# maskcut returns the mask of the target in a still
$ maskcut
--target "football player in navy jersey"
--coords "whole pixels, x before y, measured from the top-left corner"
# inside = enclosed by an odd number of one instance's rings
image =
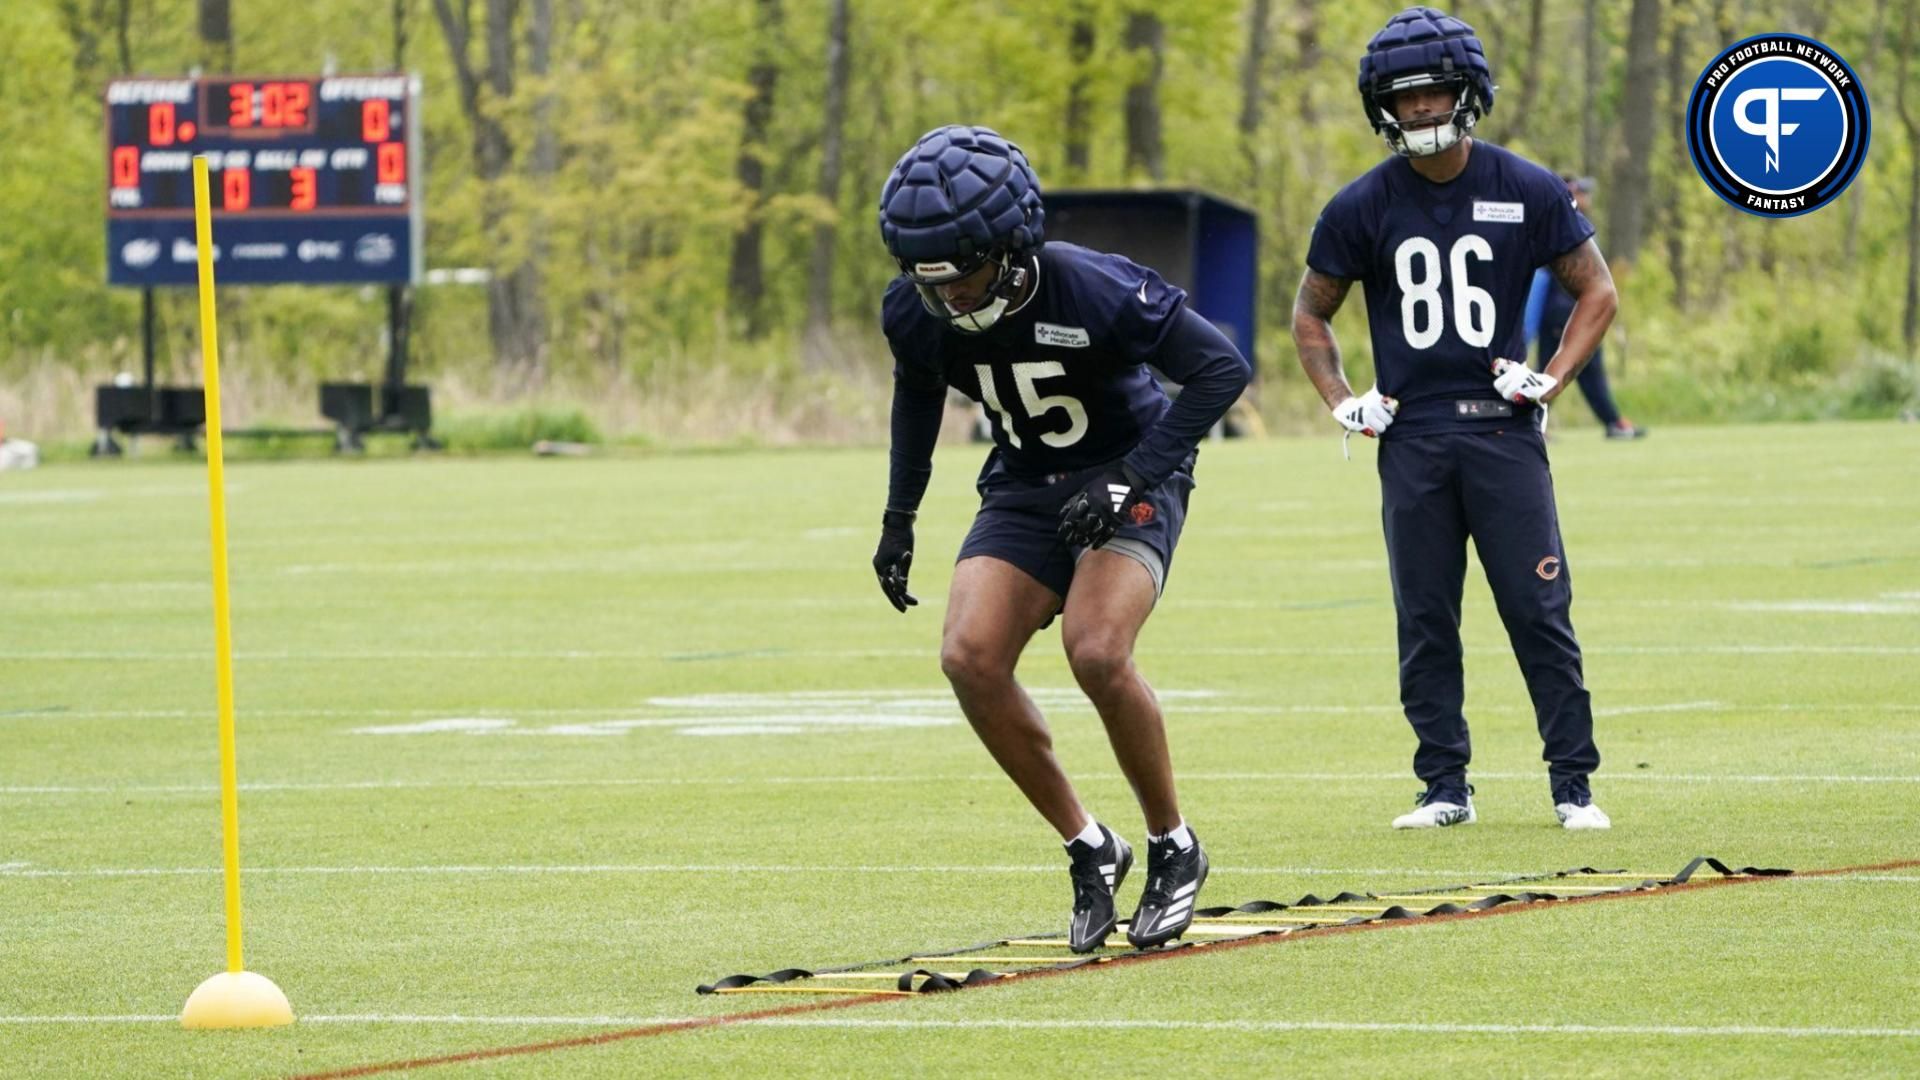
[[[1379,439],[1382,514],[1397,619],[1402,707],[1419,740],[1413,770],[1426,785],[1414,811],[1393,820],[1396,829],[1473,823],[1459,625],[1468,538],[1472,537],[1532,699],[1557,818],[1568,829],[1608,828],[1610,820],[1592,801],[1588,777],[1599,765],[1579,646],[1570,621],[1571,580],[1561,539],[1543,433],[1547,407],[1593,353],[1617,308],[1616,291],[1588,224],[1554,173],[1470,134],[1493,104],[1494,84],[1482,46],[1470,26],[1430,7],[1398,13],[1369,43],[1358,72],[1365,115],[1395,153],[1332,197],[1315,225],[1293,315],[1293,335],[1305,370],[1343,428]],[[1525,367],[1522,319],[1533,271],[1543,264],[1576,300],[1556,352],[1538,374]],[[1363,286],[1375,359],[1376,385],[1357,397],[1345,377],[1330,322],[1356,280]]]
[[[1086,810],[1054,755],[1048,727],[1013,673],[1026,643],[1059,613],[1070,670],[1104,722],[1116,757],[1140,804],[1148,836],[1147,883],[1126,934],[1135,947],[1157,946],[1185,933],[1208,870],[1206,855],[1180,813],[1160,707],[1132,660],[1134,642],[1162,589],[1185,517],[1198,442],[1240,395],[1252,372],[1240,353],[1212,324],[1186,307],[1184,291],[1123,257],[1044,240],[1044,213],[1037,179],[1020,149],[986,127],[950,126],[931,131],[899,160],[881,193],[879,223],[886,247],[901,268],[883,300],[882,326],[895,359],[890,484],[874,566],[886,598],[902,613],[917,602],[908,590],[915,513],[925,491],[949,387],[986,406],[995,440],[976,481],[981,505],[957,556],[943,633],[940,662],[966,716],[995,760],[1066,843],[1074,895],[1069,944],[1078,953],[1098,949],[1117,924],[1114,894],[1134,861],[1130,846]],[[1184,386],[1171,406],[1148,363]]]

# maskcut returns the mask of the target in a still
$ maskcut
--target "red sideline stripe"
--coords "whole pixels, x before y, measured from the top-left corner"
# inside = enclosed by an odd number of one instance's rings
[[[887,998],[873,996],[819,1002],[651,1025],[553,1041],[476,1050],[445,1055],[358,1066],[320,1073],[298,1074],[289,1080],[338,1080],[440,1065],[468,1062],[574,1048],[770,1018],[866,1004]]]
[[[594,1035],[357,1066],[332,1071],[294,1075],[288,1080],[340,1080],[429,1067],[584,1047],[739,1023],[901,1000],[876,995],[751,1011],[605,1032]],[[1429,924],[1559,908],[1579,903],[1663,895],[1685,891],[1787,879],[1783,877],[1724,878],[1716,876],[1653,890],[1597,894],[1543,903],[1509,904],[1466,912],[1309,929],[1288,934],[1253,937],[1142,955],[1115,957],[1103,963],[1071,968],[1026,972],[981,985],[975,989],[1126,964],[1146,963],[1237,948],[1283,943],[1308,937]],[[1795,872],[1794,877],[1819,877],[1920,867],[1920,859],[1905,859],[1876,864]]]

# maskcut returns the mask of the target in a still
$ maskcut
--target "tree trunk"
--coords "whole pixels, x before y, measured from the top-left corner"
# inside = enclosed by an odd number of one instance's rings
[[[523,378],[537,386],[547,376],[549,325],[543,276],[551,253],[543,198],[538,196],[524,210],[530,232],[527,260],[514,270],[522,320],[516,331],[525,345]],[[533,180],[532,191],[547,192],[559,164],[554,118],[555,103],[550,81],[554,20],[552,0],[530,0],[528,27],[528,72],[535,79],[536,94],[531,113],[533,127],[532,148],[528,171]]]
[[[1514,143],[1523,142],[1533,113],[1533,107],[1538,95],[1539,81],[1539,61],[1542,53],[1543,17],[1544,0],[1529,0],[1527,37],[1517,102],[1511,112],[1505,112],[1508,119],[1504,126],[1505,140]]]
[[[198,32],[202,47],[201,56],[204,63],[220,72],[231,71],[233,64],[233,44],[230,0],[198,0]]]
[[[1319,34],[1320,26],[1318,0],[1296,0],[1294,5],[1299,21],[1295,36],[1298,55],[1294,69],[1309,76],[1300,82],[1301,87],[1298,102],[1298,113],[1304,127],[1311,129],[1319,120],[1313,91],[1315,80],[1311,74],[1323,58]]]
[[[1685,116],[1694,72],[1691,66],[1699,61],[1689,51],[1690,31],[1696,18],[1697,0],[1676,0],[1667,56],[1667,129],[1675,135],[1672,151],[1676,157],[1684,153]],[[1659,216],[1659,229],[1663,234],[1668,265],[1674,288],[1674,303],[1679,310],[1686,311],[1690,303],[1690,282],[1686,267],[1687,235],[1683,198],[1678,190],[1671,190],[1662,202],[1664,210]],[[1691,170],[1673,170],[1670,183],[1675,189],[1694,182]]]
[[[483,235],[499,239],[511,214],[499,182],[512,163],[514,148],[503,125],[490,109],[481,108],[481,84],[502,104],[513,95],[515,55],[511,31],[517,0],[487,0],[486,69],[476,71],[471,56],[473,30],[469,0],[432,0],[454,66],[460,104],[471,129],[476,178],[483,184],[481,223]],[[539,373],[545,321],[540,299],[538,269],[524,263],[516,267],[494,265],[488,285],[488,328],[497,372],[516,376]]]
[[[1909,4],[1906,9],[1899,50],[1899,73],[1896,90],[1897,111],[1908,136],[1909,184],[1907,235],[1907,267],[1902,325],[1902,335],[1907,357],[1912,360],[1916,353],[1916,330],[1920,320],[1920,127],[1908,98],[1909,71],[1912,65],[1911,51],[1914,45],[1915,6]]]
[[[1846,266],[1856,266],[1857,239],[1865,200],[1865,183],[1856,183],[1848,194],[1848,219],[1844,235],[1843,261]],[[1885,32],[1886,0],[1876,0],[1868,51],[1858,72],[1864,86],[1875,86],[1875,71]]]
[[[1089,106],[1088,91],[1090,80],[1089,66],[1096,41],[1093,16],[1086,2],[1074,3],[1069,42],[1070,71],[1065,112],[1065,154],[1068,180],[1072,183],[1084,183],[1090,168]]]
[[[1599,68],[1599,36],[1597,0],[1585,0],[1582,24],[1583,79],[1582,84],[1582,133],[1581,174],[1591,176],[1599,175],[1602,150],[1600,145],[1601,133],[1597,111],[1597,93],[1601,75]]]
[[[1621,114],[1624,131],[1624,152],[1614,185],[1615,198],[1611,208],[1610,257],[1627,263],[1635,259],[1644,236],[1646,212],[1651,176],[1651,158],[1656,126],[1655,102],[1659,73],[1660,0],[1634,0],[1631,12],[1627,69]]]
[[[736,176],[748,207],[746,220],[734,236],[728,283],[732,309],[742,320],[743,331],[749,339],[758,339],[766,334],[767,320],[763,258],[764,224],[762,216],[766,193],[766,144],[778,74],[776,51],[782,13],[779,0],[757,0],[753,58],[747,80],[753,92],[745,104],[741,142],[736,162]]]
[[[1165,169],[1161,106],[1159,88],[1164,73],[1165,35],[1164,25],[1156,13],[1137,12],[1129,16],[1125,42],[1134,62],[1144,65],[1127,89],[1125,110],[1128,174],[1133,175],[1142,170],[1155,182],[1164,181]]]
[[[1716,0],[1714,13],[1718,39],[1721,43],[1730,44],[1746,36],[1740,29],[1745,23],[1743,19],[1744,6],[1741,0]]]
[[[827,81],[821,142],[821,163],[816,192],[834,216],[815,225],[809,268],[807,319],[808,337],[813,346],[821,343],[832,317],[834,260],[837,242],[837,215],[840,190],[847,90],[850,77],[848,22],[848,0],[832,0],[827,38]],[[809,367],[822,367],[827,358],[823,349],[811,346],[804,355]]]
[[[1241,69],[1241,108],[1238,125],[1241,152],[1246,164],[1250,188],[1258,190],[1262,173],[1259,140],[1263,106],[1268,33],[1272,5],[1271,0],[1252,0],[1249,8],[1246,46]]]
[[[129,74],[134,71],[130,32],[132,0],[118,0],[115,25],[117,50],[120,63],[119,74]]]

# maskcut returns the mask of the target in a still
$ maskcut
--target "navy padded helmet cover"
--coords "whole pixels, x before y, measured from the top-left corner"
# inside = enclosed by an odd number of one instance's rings
[[[879,223],[888,251],[901,262],[972,260],[998,247],[1017,252],[1038,248],[1043,242],[1044,214],[1038,180],[1020,148],[989,128],[951,125],[927,133],[898,161],[880,193]]]
[[[1495,90],[1490,67],[1482,44],[1469,24],[1434,8],[1421,6],[1402,11],[1371,39],[1359,65],[1358,86],[1364,100],[1383,91],[1395,80],[1418,74],[1454,72],[1466,75],[1475,90],[1479,112],[1491,112]]]

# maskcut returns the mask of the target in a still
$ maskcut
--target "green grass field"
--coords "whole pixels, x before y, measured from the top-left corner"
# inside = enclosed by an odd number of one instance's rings
[[[172,1019],[196,983],[224,966],[205,474],[195,462],[59,464],[0,483],[0,1076],[275,1076],[414,1059],[819,1000],[814,997],[696,997],[693,986],[725,974],[853,962],[1065,925],[1069,890],[1058,842],[996,771],[951,703],[935,659],[948,563],[968,520],[978,447],[942,450],[920,528],[919,608],[904,618],[885,606],[868,567],[887,471],[882,451],[691,454],[594,461],[469,460],[243,463],[229,468],[247,962],[289,993],[301,1022],[276,1031],[185,1033]],[[1832,424],[1682,430],[1623,446],[1572,430],[1552,447],[1604,764],[1594,790],[1616,823],[1610,834],[1567,834],[1555,826],[1525,693],[1478,569],[1470,572],[1465,622],[1480,824],[1432,834],[1387,829],[1413,795],[1370,448],[1343,464],[1334,438],[1208,445],[1185,541],[1139,660],[1165,699],[1184,806],[1215,860],[1203,904],[1471,880],[1590,864],[1671,872],[1695,854],[1806,871],[1920,857],[1920,425]],[[768,1075],[1912,1075],[1920,1071],[1920,932],[1912,918],[1920,869],[1886,869],[1297,941],[421,1071],[515,1076]],[[1076,698],[1055,629],[1039,637],[1022,669],[1091,808],[1139,843],[1140,822],[1092,711]]]

